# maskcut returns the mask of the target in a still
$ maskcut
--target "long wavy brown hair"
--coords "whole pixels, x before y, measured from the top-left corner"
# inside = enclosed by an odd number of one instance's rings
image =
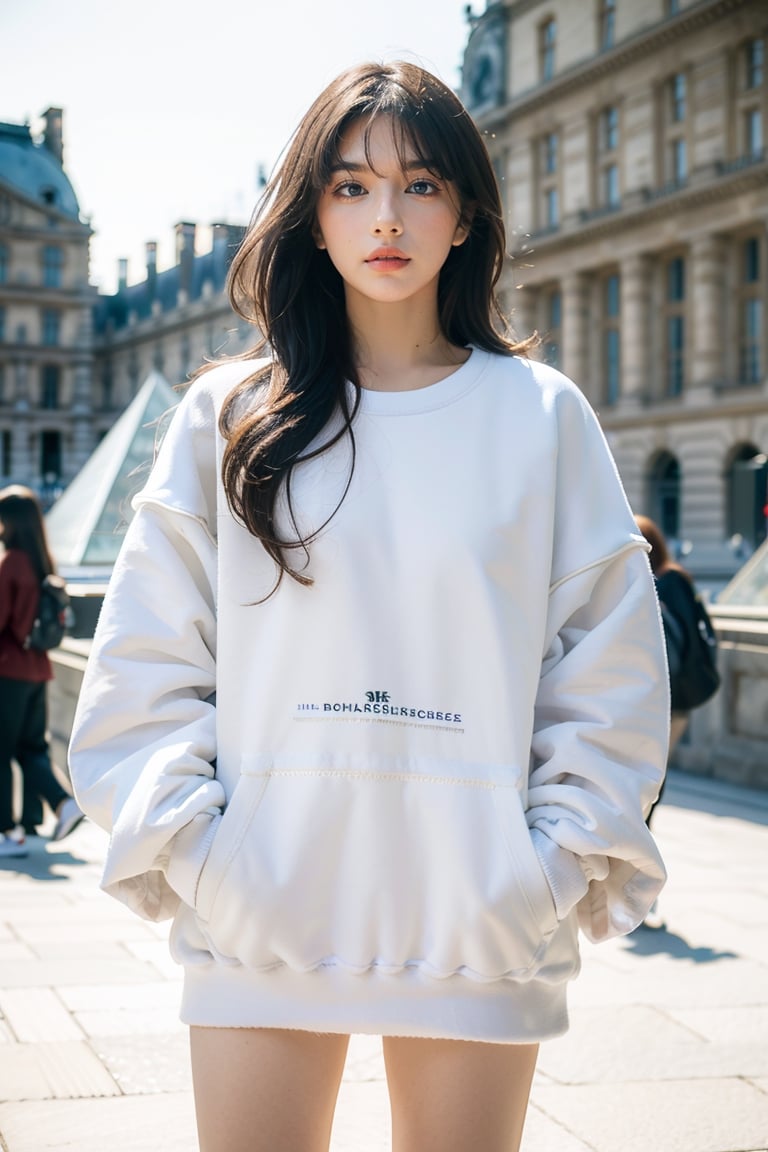
[[[3,529],[2,538],[3,545],[8,549],[19,549],[28,555],[39,580],[55,572],[55,565],[48,544],[41,506],[35,493],[30,489],[20,485],[12,485],[0,490],[0,523]]]
[[[251,225],[229,271],[228,291],[233,310],[259,327],[261,338],[255,348],[234,360],[269,354],[270,363],[247,378],[226,398],[219,423],[226,441],[221,477],[232,512],[261,542],[278,567],[275,591],[286,573],[304,585],[312,580],[288,559],[292,550],[300,549],[306,569],[309,543],[328,521],[304,536],[298,529],[292,497],[292,477],[297,464],[321,454],[347,435],[352,446],[347,492],[355,463],[354,417],[359,404],[360,389],[346,314],[343,281],[324,250],[317,249],[314,236],[318,200],[339,162],[341,138],[352,123],[363,121],[369,133],[375,118],[385,115],[391,119],[395,144],[405,169],[408,150],[414,150],[430,171],[457,187],[462,222],[470,228],[465,242],[451,249],[438,280],[438,311],[442,334],[453,344],[504,354],[529,353],[536,340],[515,341],[500,309],[495,291],[507,250],[502,206],[495,174],[482,137],[457,96],[437,78],[411,62],[366,63],[343,72],[319,96],[304,117],[256,209]],[[276,509],[281,487],[285,493],[290,535],[278,527]],[[341,416],[334,429],[321,436],[335,414]]]

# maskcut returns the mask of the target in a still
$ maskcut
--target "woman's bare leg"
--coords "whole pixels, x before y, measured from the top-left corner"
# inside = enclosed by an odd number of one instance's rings
[[[508,1045],[471,1042],[388,1037],[384,1039],[384,1055],[392,1110],[393,1152],[515,1152],[519,1148],[539,1045]]]
[[[338,1090],[343,1072],[349,1038],[345,1035],[322,1035],[296,1030],[192,1027],[190,1033],[193,1080],[200,1152],[327,1152]]]

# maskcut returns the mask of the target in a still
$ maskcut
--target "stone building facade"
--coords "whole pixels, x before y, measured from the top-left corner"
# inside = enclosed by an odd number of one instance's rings
[[[51,107],[44,114],[42,140],[34,140],[28,125],[0,123],[0,485],[16,481],[34,485],[49,501],[86,461],[92,448],[91,392],[94,356],[92,322],[96,292],[88,282],[90,225],[81,219],[75,192],[63,169],[62,111]]]
[[[220,354],[237,354],[254,345],[257,334],[251,325],[240,320],[231,310],[224,289],[229,265],[245,231],[241,226],[220,223],[212,224],[210,250],[198,254],[197,225],[193,222],[180,222],[175,227],[176,264],[162,271],[157,270],[155,241],[146,242],[146,278],[129,286],[125,261],[120,262],[117,293],[99,297],[95,311],[95,394],[97,398],[96,434],[100,438],[110,427],[115,414],[125,409],[151,372],[160,372],[173,386],[183,383],[204,361]]]
[[[204,360],[221,352],[238,353],[255,343],[254,329],[233,315],[224,292],[228,266],[245,230],[241,226],[219,223],[209,226],[210,249],[199,253],[201,230],[192,222],[180,222],[176,227],[176,262],[160,272],[156,263],[157,242],[146,242],[146,273],[141,283],[127,284],[127,262],[121,261],[118,289],[114,295],[100,295],[89,282],[90,223],[82,218],[75,193],[64,167],[63,110],[51,107],[43,114],[41,138],[34,137],[28,124],[0,123],[0,486],[20,482],[37,490],[48,507],[86,463],[99,442],[136,395],[149,374],[160,371],[172,386],[183,382]]]
[[[504,0],[473,16],[463,64],[463,98],[486,136],[503,191],[512,260],[504,278],[504,296],[520,335],[537,328],[542,337],[541,354],[580,384],[599,414],[634,508],[653,516],[682,550],[692,571],[716,592],[766,534],[768,431],[768,155],[764,144],[768,121],[768,5],[758,0]]]

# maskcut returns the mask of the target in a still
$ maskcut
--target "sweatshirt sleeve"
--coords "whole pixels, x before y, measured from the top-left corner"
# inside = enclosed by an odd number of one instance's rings
[[[527,816],[533,842],[562,919],[577,905],[579,925],[593,942],[629,932],[641,922],[666,880],[665,866],[644,820],[660,789],[666,765],[669,727],[669,699],[664,644],[657,598],[643,539],[638,533],[607,445],[588,404],[573,391],[561,400],[555,539],[545,650],[536,699]]]
[[[196,393],[188,394],[176,412],[146,486],[134,501],[135,512],[112,575],[87,664],[72,732],[69,759],[73,789],[83,812],[111,834],[102,884],[105,890],[149,920],[172,917],[180,900],[193,905],[197,881],[226,798],[215,771],[216,749],[215,699],[216,659],[215,418]]]

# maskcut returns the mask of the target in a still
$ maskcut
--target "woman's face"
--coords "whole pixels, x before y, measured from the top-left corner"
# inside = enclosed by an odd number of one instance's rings
[[[404,166],[396,144],[392,118],[382,115],[369,129],[366,122],[354,122],[342,136],[339,151],[341,159],[319,199],[316,215],[315,241],[327,254],[344,281],[348,305],[355,296],[382,303],[397,303],[425,298],[437,301],[438,276],[452,247],[463,243],[468,231],[461,221],[460,201],[455,185],[432,174],[412,146],[407,147]]]

